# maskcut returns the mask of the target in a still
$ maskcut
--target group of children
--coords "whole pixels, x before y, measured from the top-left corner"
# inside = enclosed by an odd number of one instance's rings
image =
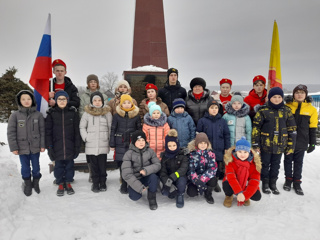
[[[21,91],[17,96],[18,111],[11,115],[8,124],[8,137],[10,149],[13,153],[20,156],[22,177],[24,181],[24,193],[30,197],[33,188],[39,193],[39,181],[41,177],[39,165],[39,153],[47,148],[50,159],[55,162],[54,176],[58,185],[57,196],[63,196],[66,189],[68,195],[74,193],[71,183],[74,176],[74,159],[78,156],[80,149],[80,135],[85,144],[85,152],[90,162],[92,174],[92,192],[107,191],[106,159],[110,150],[114,151],[114,157],[120,169],[121,182],[120,193],[129,194],[129,198],[136,201],[146,192],[151,211],[157,209],[156,194],[160,179],[162,185],[161,190],[162,194],[176,200],[176,206],[181,209],[184,205],[184,195],[185,191],[191,197],[203,194],[209,205],[214,203],[212,193],[222,191],[217,181],[222,178],[222,188],[225,194],[224,206],[231,207],[235,194],[239,205],[249,206],[251,200],[261,200],[261,194],[259,189],[260,175],[262,180],[262,192],[279,194],[276,184],[279,172],[281,155],[285,152],[285,169],[286,181],[283,189],[290,190],[292,181],[297,194],[304,195],[300,186],[303,156],[304,150],[313,151],[315,143],[315,131],[310,129],[316,128],[317,114],[307,100],[307,88],[303,85],[294,90],[293,100],[286,106],[283,100],[283,90],[277,87],[270,90],[268,96],[269,101],[258,110],[252,121],[249,116],[250,108],[240,95],[234,95],[225,106],[226,113],[222,116],[219,111],[222,106],[217,100],[211,100],[207,105],[207,110],[196,126],[189,114],[185,110],[186,102],[179,97],[172,102],[172,111],[169,118],[155,102],[148,102],[148,111],[144,116],[142,125],[138,108],[129,94],[121,94],[112,116],[112,110],[104,101],[103,95],[97,90],[90,95],[90,103],[85,106],[81,121],[75,107],[68,107],[69,95],[64,91],[58,91],[54,97],[56,105],[50,109],[45,120],[40,113],[35,110],[36,103],[33,94],[28,91]],[[297,130],[303,138],[304,144],[296,147]],[[292,174],[292,162],[299,162],[297,169]],[[32,173],[30,166],[30,160],[32,164]],[[305,116],[309,112],[310,118]]]

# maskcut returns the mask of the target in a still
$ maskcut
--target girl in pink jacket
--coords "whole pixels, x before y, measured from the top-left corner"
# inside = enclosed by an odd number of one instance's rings
[[[157,155],[157,156],[160,160],[160,153],[164,151],[165,149],[165,137],[169,131],[171,129],[170,128],[167,122],[167,118],[166,114],[161,111],[161,107],[154,102],[149,102],[148,106],[149,110],[149,112],[145,114],[144,118],[143,131],[146,135],[147,141],[149,144],[150,148],[154,150]]]

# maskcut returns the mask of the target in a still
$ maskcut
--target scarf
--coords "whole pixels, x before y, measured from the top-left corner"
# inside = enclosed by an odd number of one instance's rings
[[[196,100],[200,100],[204,93],[205,92],[203,92],[199,94],[195,94],[193,91],[193,94]]]
[[[247,160],[244,161],[240,160],[239,160],[235,155],[233,159],[234,161],[234,162],[238,168],[236,171],[236,176],[239,183],[243,191],[246,187],[249,176],[250,162]]]
[[[270,101],[268,101],[269,106],[273,107],[272,108],[277,110],[284,106],[284,102],[283,101],[277,105],[274,104]]]

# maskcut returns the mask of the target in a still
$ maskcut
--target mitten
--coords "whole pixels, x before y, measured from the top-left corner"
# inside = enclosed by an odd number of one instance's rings
[[[162,190],[161,191],[162,195],[167,196],[169,196],[170,191],[170,187],[169,187],[164,184]]]
[[[196,179],[195,182],[195,184],[200,195],[203,195],[204,191],[208,188],[207,187],[205,183],[198,179]]]
[[[310,144],[307,150],[307,153],[310,153],[314,151],[315,149],[315,144]]]
[[[55,155],[54,151],[52,147],[50,147],[47,149],[49,157],[51,161],[55,161]]]
[[[166,182],[165,185],[169,187],[170,188],[173,182],[173,180],[169,177]]]

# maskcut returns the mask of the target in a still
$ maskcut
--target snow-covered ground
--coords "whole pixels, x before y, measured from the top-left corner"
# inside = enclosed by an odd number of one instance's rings
[[[306,196],[298,196],[293,191],[289,192],[282,190],[284,178],[282,165],[278,185],[281,192],[279,196],[263,194],[261,202],[254,202],[248,207],[236,207],[236,201],[230,209],[223,207],[224,193],[213,193],[215,203],[211,205],[207,204],[203,197],[185,198],[185,207],[181,209],[176,208],[175,201],[157,194],[158,209],[154,211],[149,210],[146,196],[136,202],[131,201],[128,196],[119,193],[119,171],[108,172],[108,192],[96,193],[91,192],[87,173],[76,172],[73,186],[76,193],[70,196],[56,197],[57,186],[53,185],[53,174],[49,174],[48,167],[49,159],[46,153],[41,153],[41,171],[43,176],[40,182],[41,193],[39,195],[34,192],[30,197],[26,197],[21,190],[21,179],[19,158],[10,153],[8,145],[0,146],[0,240],[12,240],[33,239],[38,240],[49,239],[80,240],[95,239],[182,239],[186,240],[191,239],[257,239],[261,240],[266,239],[283,240],[320,239],[320,173],[320,147],[311,154],[307,154],[305,158],[302,187]],[[6,130],[7,124],[1,123],[0,128],[0,141],[7,143]]]

